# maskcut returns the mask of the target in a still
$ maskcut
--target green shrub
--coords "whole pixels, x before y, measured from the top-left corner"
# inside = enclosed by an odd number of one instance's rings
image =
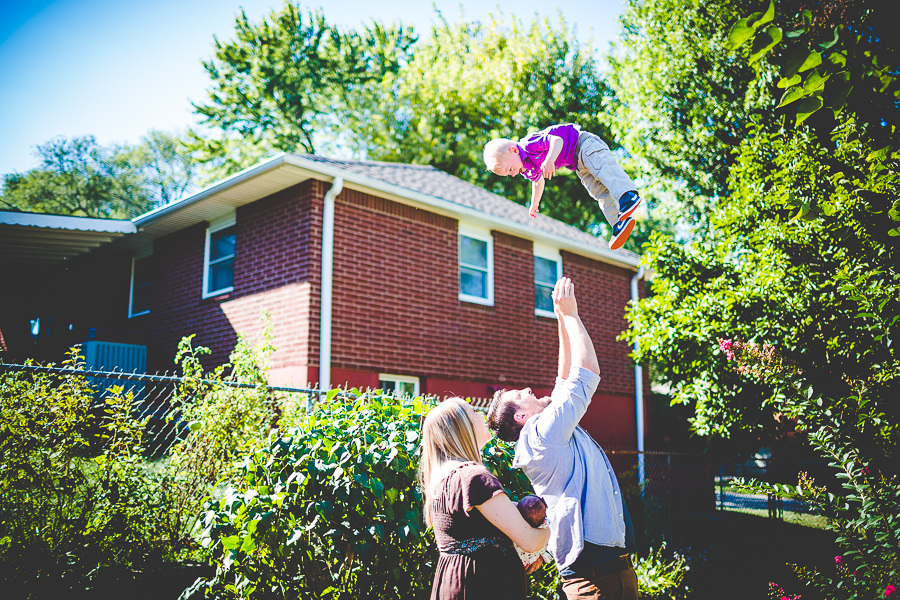
[[[313,413],[292,415],[297,426],[284,433],[274,434],[268,444],[249,455],[243,465],[239,485],[229,488],[221,499],[208,502],[201,541],[208,549],[217,568],[217,576],[192,590],[196,596],[247,598],[413,598],[428,596],[437,553],[431,536],[422,530],[421,496],[415,484],[420,420],[427,405],[421,400],[398,400],[374,392],[351,402],[338,397],[335,389]]]
[[[639,585],[640,597],[656,600],[664,600],[684,598],[688,595],[689,590],[682,586],[685,574],[690,569],[684,556],[674,552],[671,561],[664,558],[666,543],[662,542],[659,548],[655,551],[651,548],[646,557],[640,557],[635,560],[635,569]]]
[[[31,595],[58,593],[66,589],[84,589],[101,570],[110,567],[136,567],[156,563],[167,557],[169,549],[157,539],[160,500],[155,480],[139,453],[143,424],[132,417],[133,396],[113,386],[100,407],[91,386],[77,371],[81,364],[76,347],[64,365],[76,370],[63,374],[31,374],[15,370],[0,374],[0,565],[0,586],[12,596],[23,594],[26,584]]]

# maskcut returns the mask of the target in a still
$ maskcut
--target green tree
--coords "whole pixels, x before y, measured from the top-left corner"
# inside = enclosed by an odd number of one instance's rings
[[[104,218],[129,218],[151,209],[153,200],[144,187],[140,167],[127,160],[128,152],[115,147],[105,148],[99,145],[92,135],[72,139],[58,138],[37,147],[37,154],[41,159],[41,166],[23,174],[15,173],[4,175],[1,202],[5,207],[32,212],[40,212]]]
[[[203,125],[213,130],[213,136],[194,134],[194,146],[212,167],[211,178],[226,175],[251,165],[265,155],[280,151],[310,153],[326,148],[331,149],[345,130],[341,124],[357,110],[367,88],[398,71],[408,58],[415,38],[410,28],[376,23],[360,31],[342,31],[326,22],[321,11],[303,13],[299,5],[286,2],[281,10],[272,12],[258,23],[251,23],[244,12],[235,20],[235,39],[225,42],[215,39],[215,56],[203,65],[212,81],[207,102],[194,105]]]
[[[785,108],[775,109],[783,92],[781,68],[802,66],[789,64],[801,46],[812,50],[835,39],[835,26],[847,26],[840,39],[859,38],[854,56],[844,56],[853,66],[881,56],[881,65],[897,65],[900,36],[892,24],[890,1],[855,2],[844,0],[785,0],[773,5],[773,20],[767,19],[762,29],[779,28],[784,39],[766,52],[754,56],[748,43],[746,52],[735,54],[726,42],[731,26],[741,16],[760,10],[758,17],[764,17],[768,3],[757,0],[630,0],[621,19],[622,29],[608,60],[606,80],[612,92],[605,115],[614,136],[633,156],[627,170],[641,174],[656,197],[675,206],[665,207],[688,230],[703,224],[711,205],[729,197],[728,176],[747,125],[752,122],[769,132],[778,130]],[[888,129],[896,122],[896,107],[888,94],[861,92],[858,85],[851,100],[851,110],[860,118],[887,118]],[[810,124],[821,133],[820,143],[829,144],[829,132],[838,124],[823,111]]]
[[[4,207],[26,211],[103,218],[132,218],[157,206],[176,200],[195,187],[199,176],[198,167],[191,151],[179,135],[152,130],[136,145],[123,144],[99,145],[93,136],[55,139],[37,147],[37,155],[41,160],[40,166],[27,172],[4,175],[0,202]]]
[[[664,379],[673,386],[675,400],[696,405],[695,426],[699,432],[727,436],[742,430],[773,433],[776,412],[799,419],[805,428],[822,428],[839,416],[863,454],[886,461],[895,455],[900,421],[900,361],[892,344],[900,319],[900,274],[897,270],[897,238],[900,234],[900,182],[896,130],[885,125],[895,118],[892,98],[897,90],[897,69],[885,67],[868,47],[866,35],[848,36],[836,43],[843,28],[815,30],[809,13],[782,18],[772,5],[722,32],[733,40],[739,27],[747,27],[745,60],[760,60],[766,47],[782,50],[758,71],[762,79],[775,69],[788,80],[799,71],[804,82],[815,78],[829,82],[808,86],[780,111],[788,118],[746,126],[721,196],[708,212],[709,227],[698,230],[688,245],[655,235],[645,257],[656,275],[653,295],[630,313],[629,338],[641,342],[640,360],[659,360]],[[771,345],[801,373],[818,398],[816,403],[792,401],[769,383],[727,369],[726,351],[715,347],[717,338],[736,338]],[[813,118],[808,101],[831,109]],[[846,79],[855,84],[851,94],[838,96]],[[867,393],[864,402],[852,382],[864,382]],[[871,115],[871,107],[885,106],[884,118]],[[784,37],[798,42],[772,46],[773,40]],[[803,66],[813,51],[822,61]]]

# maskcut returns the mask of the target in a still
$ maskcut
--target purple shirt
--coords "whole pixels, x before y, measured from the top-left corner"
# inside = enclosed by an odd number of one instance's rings
[[[575,155],[575,150],[580,132],[580,126],[573,124],[562,124],[560,125],[553,125],[541,131],[520,139],[517,145],[525,170],[521,175],[530,181],[539,181],[542,177],[541,165],[545,159],[550,147],[550,135],[562,138],[564,146],[555,161],[555,168],[567,167],[572,170],[577,170],[577,163]]]

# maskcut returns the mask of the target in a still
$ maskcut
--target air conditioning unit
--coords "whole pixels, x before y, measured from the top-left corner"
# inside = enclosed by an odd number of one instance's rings
[[[144,373],[146,369],[146,359],[147,351],[146,346],[90,340],[82,343],[82,352],[85,358],[85,368],[89,370],[104,371],[116,371],[128,373]]]
[[[146,346],[90,340],[82,343],[82,353],[85,359],[85,369],[95,371],[114,371],[124,373],[131,373],[144,374],[146,370]],[[107,395],[110,388],[114,386],[121,386],[127,394],[130,390],[136,403],[143,401],[144,383],[122,379],[114,379],[102,377],[90,377],[89,379],[96,391],[97,395],[101,398]]]

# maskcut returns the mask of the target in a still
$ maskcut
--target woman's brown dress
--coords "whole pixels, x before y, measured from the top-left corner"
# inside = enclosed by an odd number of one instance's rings
[[[431,518],[436,540],[440,553],[431,596],[431,600],[524,600],[526,596],[526,580],[524,568],[509,538],[492,524],[475,508],[499,493],[505,493],[500,483],[482,464],[466,463],[452,470],[443,481],[440,491],[431,503]]]

